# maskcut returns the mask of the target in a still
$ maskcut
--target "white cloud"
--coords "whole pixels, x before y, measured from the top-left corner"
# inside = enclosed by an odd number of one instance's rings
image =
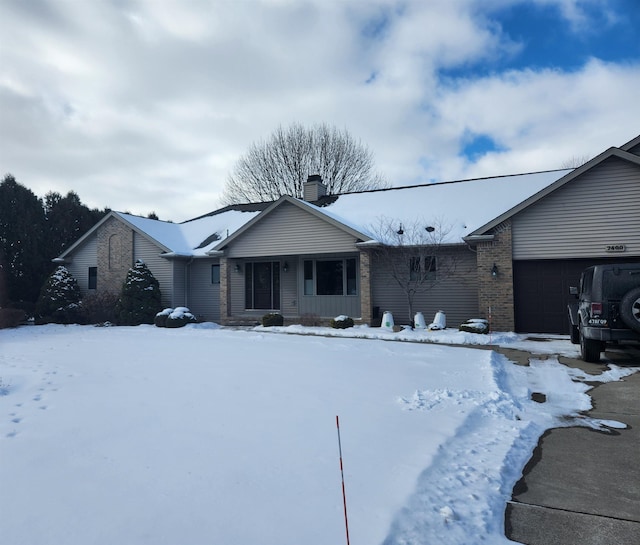
[[[101,2],[7,2],[0,4],[0,32],[4,40],[0,55],[0,168],[42,196],[47,190],[76,191],[85,203],[145,214],[151,210],[177,221],[215,209],[226,178],[236,159],[256,140],[267,137],[278,124],[327,122],[346,128],[374,150],[380,170],[395,184],[552,168],[571,157],[597,153],[612,145],[620,145],[637,134],[638,105],[632,94],[640,82],[639,65],[611,64],[594,59],[577,71],[497,71],[501,60],[517,56],[522,45],[512,40],[492,16],[496,11],[519,0],[455,1],[288,2],[284,0],[227,2],[150,0]],[[464,134],[487,134],[507,151],[487,155],[472,164],[458,155]],[[555,5],[572,25],[584,20],[594,2],[535,0]],[[442,79],[441,70],[487,65],[490,75],[454,80]]]

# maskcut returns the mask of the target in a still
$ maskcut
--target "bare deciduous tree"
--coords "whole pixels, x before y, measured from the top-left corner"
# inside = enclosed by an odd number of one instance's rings
[[[414,317],[414,303],[416,296],[427,292],[455,274],[458,267],[458,259],[454,252],[447,251],[447,240],[451,229],[440,220],[429,222],[418,220],[411,222],[404,222],[394,219],[380,218],[377,224],[370,228],[380,244],[372,250],[376,263],[384,269],[405,295],[410,319]]]
[[[254,143],[245,155],[238,160],[227,181],[222,199],[224,204],[273,201],[284,195],[302,197],[303,184],[311,174],[320,174],[327,188],[327,193],[332,194],[388,187],[382,176],[374,172],[373,154],[368,148],[355,139],[346,131],[324,124],[315,125],[309,128],[297,123],[285,128],[280,126],[268,140]]]
[[[591,157],[587,155],[580,156],[573,156],[569,159],[564,161],[563,162],[560,167],[562,169],[572,169],[580,167],[591,159]]]

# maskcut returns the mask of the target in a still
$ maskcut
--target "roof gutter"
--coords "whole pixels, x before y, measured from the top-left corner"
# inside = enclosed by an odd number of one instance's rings
[[[475,243],[492,241],[495,239],[495,235],[491,234],[487,235],[471,235],[463,238],[464,241],[469,244],[475,244]]]

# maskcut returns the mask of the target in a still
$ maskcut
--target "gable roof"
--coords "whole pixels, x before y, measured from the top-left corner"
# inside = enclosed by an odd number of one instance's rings
[[[407,225],[417,222],[427,225],[442,225],[449,231],[442,243],[458,244],[480,240],[494,227],[611,157],[615,157],[640,165],[640,156],[632,153],[640,144],[640,135],[619,148],[612,147],[578,168],[569,170],[558,170],[415,185],[326,196],[314,204],[285,195],[273,202],[231,205],[179,224],[135,216],[118,212],[110,212],[89,231],[63,252],[58,259],[67,257],[110,218],[115,218],[158,246],[167,258],[205,257],[218,254],[231,243],[285,203],[298,207],[351,235],[359,242],[377,242],[380,223],[403,222]]]
[[[69,247],[64,250],[56,260],[63,260],[71,254],[89,238],[106,222],[111,218],[118,220],[160,248],[164,253],[164,257],[206,257],[209,250],[222,239],[228,236],[259,213],[255,208],[245,212],[227,206],[224,211],[210,214],[179,224],[163,221],[112,211],[107,214],[86,233]]]
[[[622,150],[618,148],[612,147],[581,166],[569,172],[554,182],[495,217],[490,221],[482,225],[463,238],[466,242],[472,242],[474,238],[481,237],[496,226],[537,202],[559,188],[570,182],[611,157],[616,157],[633,163],[640,166],[640,156]],[[636,140],[640,141],[640,135]]]
[[[348,233],[361,241],[365,241],[371,238],[367,233],[359,230],[344,219],[334,216],[329,210],[316,206],[309,202],[286,195],[284,195],[270,205],[258,215],[243,225],[234,233],[224,240],[216,244],[210,253],[223,250],[229,244],[277,209],[285,203],[288,203],[302,209],[319,218],[331,224],[337,228]]]
[[[634,152],[634,148],[638,147],[640,148],[640,135],[638,135],[638,136],[621,146],[620,147],[621,150],[633,153],[637,153],[636,152],[640,153],[640,149],[636,150]]]

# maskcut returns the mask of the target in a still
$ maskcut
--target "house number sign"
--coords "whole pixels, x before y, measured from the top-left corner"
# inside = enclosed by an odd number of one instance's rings
[[[608,244],[610,245],[606,245],[606,252],[624,252],[625,250],[625,245],[623,244]]]

